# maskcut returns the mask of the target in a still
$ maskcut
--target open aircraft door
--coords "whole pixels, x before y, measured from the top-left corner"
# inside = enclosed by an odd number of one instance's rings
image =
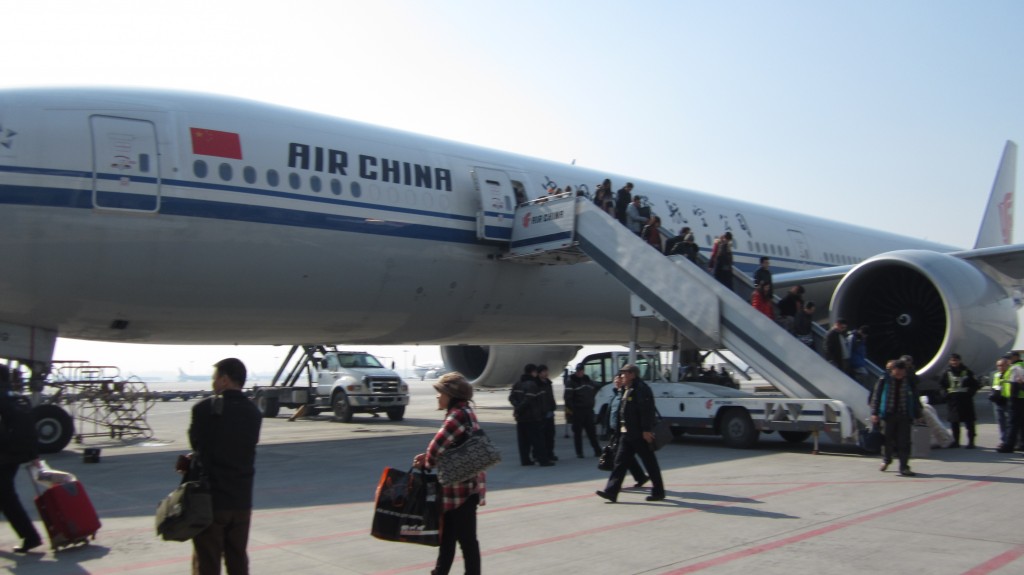
[[[115,209],[148,212],[158,212],[160,205],[159,159],[155,125],[149,121],[99,115],[90,116],[93,147],[93,204],[95,208]]]
[[[511,237],[516,204],[516,196],[514,187],[508,175],[502,172],[486,168],[475,167],[472,171],[473,179],[481,201],[480,209],[477,220],[477,235],[479,239],[487,240],[510,241]]]

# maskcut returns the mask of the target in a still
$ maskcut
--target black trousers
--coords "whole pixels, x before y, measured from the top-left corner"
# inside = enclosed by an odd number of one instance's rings
[[[656,456],[649,443],[642,438],[629,438],[624,435],[620,438],[619,447],[615,461],[615,466],[610,477],[607,482],[604,491],[614,497],[619,493],[626,473],[632,466],[636,466],[636,457],[640,458],[652,482],[652,496],[664,495],[665,491],[659,465]]]
[[[549,455],[544,445],[544,440],[542,426],[542,421],[517,421],[516,425],[518,446],[520,456],[521,464],[528,465],[535,461],[545,463],[549,461]]]
[[[1010,409],[1010,429],[1008,438],[1006,443],[1006,447],[1019,450],[1024,444],[1024,399],[1018,398],[1011,400]]]
[[[553,415],[550,417],[546,417],[543,421],[543,445],[546,452],[545,460],[551,460],[555,459],[554,452],[554,448],[556,429],[555,417]]]
[[[21,465],[14,463],[1,463],[0,468],[0,510],[7,519],[11,526],[22,540],[40,540],[40,536],[26,512],[15,489],[15,478]]]
[[[952,435],[953,435],[954,446],[959,446],[960,443],[961,431],[960,427],[962,423],[965,428],[968,441],[968,445],[975,445],[976,432],[975,421],[963,421],[965,422],[951,422]]]
[[[596,456],[601,454],[601,450],[600,445],[597,440],[596,428],[594,418],[593,410],[574,410],[572,413],[572,427],[575,450],[578,455],[583,456],[582,439],[582,434],[585,432]]]
[[[465,503],[457,508],[444,513],[440,545],[436,565],[432,573],[436,575],[445,575],[449,573],[454,560],[456,542],[461,547],[465,570],[466,575],[481,575],[481,559],[479,545],[477,538],[477,526],[476,513],[479,502],[479,495],[472,495]]]
[[[223,559],[228,575],[247,575],[249,571],[248,559],[246,550],[251,519],[251,510],[214,510],[214,523],[193,539],[194,552],[193,559],[193,575],[218,575],[221,571],[221,560]]]
[[[911,435],[913,422],[910,418],[903,416],[891,416],[883,419],[882,432],[884,437],[883,450],[883,462],[891,462],[895,457],[899,460],[900,470],[909,469],[909,461],[911,446]]]

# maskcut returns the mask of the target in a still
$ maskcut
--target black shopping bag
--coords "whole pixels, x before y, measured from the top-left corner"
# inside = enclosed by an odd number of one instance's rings
[[[404,471],[388,467],[384,469],[376,490],[375,509],[371,532],[372,536],[385,540],[419,544],[439,547],[442,512],[441,507],[441,488],[436,475],[417,469]]]

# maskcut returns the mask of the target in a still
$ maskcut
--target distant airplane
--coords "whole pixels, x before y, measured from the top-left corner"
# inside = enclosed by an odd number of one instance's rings
[[[429,373],[435,376],[443,371],[445,367],[443,363],[436,363],[434,364],[413,365],[412,370],[415,376],[420,378],[421,380],[427,378]]]
[[[183,369],[179,367],[178,370],[178,382],[200,381],[204,381],[209,382],[211,379],[211,375],[190,375],[183,371]]]
[[[332,342],[441,345],[445,364],[484,384],[503,385],[513,381],[527,362],[564,366],[581,344],[673,345],[674,332],[656,318],[641,319],[634,333],[627,290],[594,262],[568,266],[515,264],[505,260],[518,198],[536,198],[568,186],[589,196],[607,176],[617,187],[629,182],[671,233],[689,225],[705,255],[718,235],[733,232],[737,267],[750,273],[762,255],[771,257],[776,286],[800,283],[830,316],[878,326],[869,339],[869,356],[877,362],[906,353],[915,355],[922,377],[936,375],[954,350],[975,370],[984,371],[1016,341],[1023,245],[1011,245],[1017,145],[1007,143],[975,248],[963,249],[566,164],[555,163],[238,99],[167,91],[115,89],[21,89],[0,91],[0,333],[0,355],[44,367],[50,362],[56,336],[104,341],[191,344],[283,344]]]

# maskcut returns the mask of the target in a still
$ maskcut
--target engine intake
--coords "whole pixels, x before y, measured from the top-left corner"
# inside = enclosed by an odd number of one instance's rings
[[[913,356],[920,377],[929,384],[947,364],[948,355],[955,352],[961,355],[965,363],[978,372],[988,371],[997,358],[1013,346],[1016,329],[1016,308],[1011,294],[997,282],[967,261],[949,255],[923,250],[905,250],[886,253],[867,260],[856,267],[840,282],[834,293],[831,306],[831,319],[844,318],[851,327],[868,326],[867,353],[870,360],[883,367],[887,360],[907,354]]]

